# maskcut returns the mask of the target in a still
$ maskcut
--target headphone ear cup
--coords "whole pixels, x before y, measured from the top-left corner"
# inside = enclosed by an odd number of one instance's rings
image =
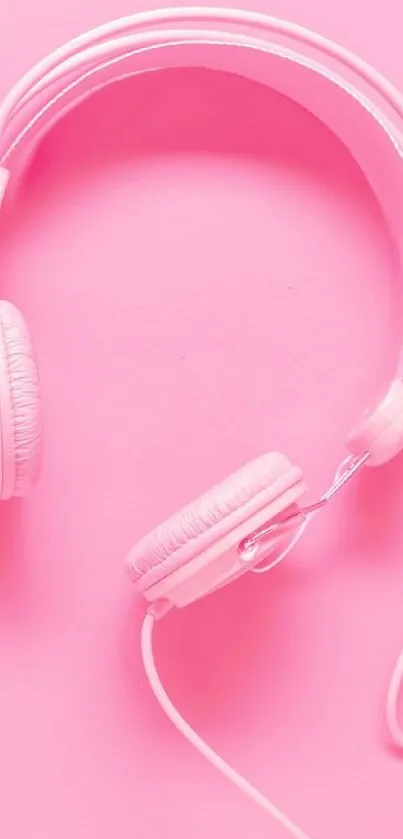
[[[38,372],[32,344],[25,320],[17,308],[10,303],[1,300],[0,307],[0,439],[1,452],[0,497],[3,501],[13,496],[23,496],[28,490],[37,476],[39,468],[40,440],[40,406]]]
[[[219,544],[232,533],[237,533],[239,528],[248,523],[276,499],[288,496],[288,492],[295,487],[303,486],[301,469],[292,465],[284,455],[271,451],[248,463],[164,522],[138,542],[131,551],[127,559],[130,574],[138,589],[144,591],[189,563],[215,544]]]

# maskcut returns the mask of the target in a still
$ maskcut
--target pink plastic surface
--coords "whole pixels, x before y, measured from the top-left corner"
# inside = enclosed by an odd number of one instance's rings
[[[313,494],[323,489],[341,456],[343,438],[393,374],[402,319],[395,255],[373,196],[346,149],[315,119],[279,95],[243,80],[196,71],[141,78],[101,95],[70,116],[43,145],[16,207],[11,201],[0,231],[2,293],[23,308],[37,346],[45,405],[45,454],[42,482],[27,502],[1,505],[0,668],[1,834],[13,839],[34,835],[64,839],[231,837],[279,838],[282,834],[183,743],[160,712],[145,683],[137,642],[145,604],[134,596],[123,569],[123,558],[135,539],[205,487],[267,448],[280,448],[303,467]],[[369,470],[310,527],[295,554],[269,577],[250,577],[160,622],[156,636],[158,663],[170,693],[184,715],[225,757],[319,839],[383,836],[399,839],[403,828],[402,764],[387,744],[382,717],[387,680],[403,639],[402,458],[379,470]],[[62,40],[113,15],[133,12],[133,3],[73,0],[66,7],[17,0],[0,14],[1,93],[35,59]],[[399,3],[391,0],[370,9],[357,1],[337,3],[283,1],[269,10],[314,27],[360,51],[399,83],[403,75]],[[374,177],[389,189],[380,154]]]

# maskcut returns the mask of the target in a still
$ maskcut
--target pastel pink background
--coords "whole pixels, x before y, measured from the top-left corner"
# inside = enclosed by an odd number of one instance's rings
[[[144,611],[122,569],[126,550],[145,530],[244,461],[267,449],[282,449],[303,466],[313,494],[324,487],[343,452],[342,442],[350,427],[393,370],[400,314],[393,253],[376,200],[347,151],[324,126],[288,100],[244,80],[196,71],[133,80],[101,94],[69,116],[42,145],[15,211],[2,223],[0,264],[2,293],[22,307],[31,325],[42,374],[46,432],[44,467],[40,485],[26,502],[4,504],[0,511],[0,836],[72,839],[279,837],[284,834],[197,756],[163,718],[145,681],[139,654],[139,633]],[[403,763],[387,744],[383,721],[385,691],[392,664],[403,642],[403,462],[401,458],[380,471],[366,474],[313,526],[290,561],[268,577],[249,577],[183,612],[172,613],[157,629],[157,659],[164,679],[180,710],[214,747],[318,839],[401,837],[403,828]],[[0,94],[36,58],[80,30],[134,10],[129,0],[71,0],[61,3],[3,0],[0,16]],[[378,3],[276,0],[254,6],[304,23],[352,47],[402,85],[401,13],[399,0]]]

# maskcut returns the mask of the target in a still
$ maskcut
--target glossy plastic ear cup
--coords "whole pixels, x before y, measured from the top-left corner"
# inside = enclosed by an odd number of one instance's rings
[[[249,522],[255,524],[260,512],[264,513],[276,499],[284,497],[286,505],[293,503],[304,490],[301,470],[291,465],[284,455],[277,453],[266,454],[247,464],[221,483],[215,486],[142,539],[132,550],[128,557],[129,570],[137,588],[144,592],[209,551],[214,553],[215,546],[220,543],[225,551],[232,547],[232,534],[236,543],[240,532],[243,537],[248,533]],[[283,505],[281,502],[276,509],[276,514],[282,511]],[[299,488],[289,496],[288,491],[295,487]]]
[[[26,324],[20,312],[10,303],[2,301],[0,307],[0,441],[1,449],[0,498],[4,500],[14,496],[23,496],[28,490],[37,476],[39,461],[40,439],[40,414],[38,373],[32,345]]]

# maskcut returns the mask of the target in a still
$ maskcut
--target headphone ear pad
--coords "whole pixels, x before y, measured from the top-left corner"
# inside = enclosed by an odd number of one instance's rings
[[[0,305],[0,404],[1,470],[0,498],[4,500],[14,496],[23,496],[28,490],[37,476],[39,465],[40,443],[40,408],[38,371],[33,348],[25,320],[17,308],[10,303],[1,300]]]
[[[190,562],[204,551],[250,520],[269,505],[274,499],[286,495],[290,489],[301,484],[302,470],[292,465],[283,454],[272,452],[263,455],[248,463],[160,525],[136,544],[128,555],[128,565],[131,576],[137,587],[143,591]]]

